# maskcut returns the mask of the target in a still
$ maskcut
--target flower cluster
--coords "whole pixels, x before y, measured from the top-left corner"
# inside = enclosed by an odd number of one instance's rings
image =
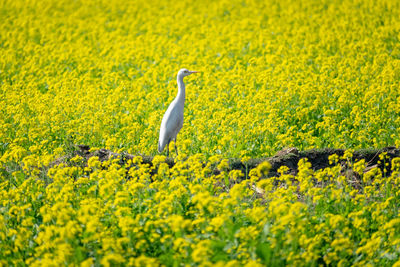
[[[249,179],[240,179],[244,174],[240,171],[219,171],[217,163],[213,165],[195,154],[184,161],[179,161],[171,168],[164,162],[165,157],[154,157],[152,168],[139,157],[123,162],[117,158],[102,162],[95,156],[82,166],[82,160],[72,160],[67,164],[58,164],[48,170],[46,182],[35,174],[28,174],[23,170],[9,177],[5,177],[0,185],[0,203],[1,207],[0,224],[0,263],[4,265],[26,265],[37,266],[63,264],[101,265],[112,266],[116,264],[140,266],[144,263],[155,265],[191,264],[210,265],[227,263],[233,266],[240,264],[293,265],[349,265],[364,266],[369,264],[380,265],[398,264],[400,245],[400,221],[398,212],[400,177],[399,158],[393,158],[391,175],[387,176],[378,168],[358,173],[360,164],[354,163],[354,173],[359,176],[359,184],[354,185],[354,180],[341,174],[341,165],[335,165],[315,172],[307,160],[300,160],[297,175],[287,174],[285,166],[281,168],[278,176],[264,179],[271,165],[264,163],[250,171]]]
[[[297,147],[301,150],[316,147],[360,148],[400,145],[399,93],[398,82],[400,78],[400,53],[399,30],[400,4],[396,1],[327,1],[323,0],[295,1],[180,1],[172,5],[162,0],[154,2],[113,0],[109,1],[34,1],[27,6],[24,1],[9,1],[1,7],[0,66],[0,151],[4,152],[6,144],[14,144],[9,157],[21,156],[19,148],[50,153],[60,147],[66,149],[73,143],[124,150],[132,154],[142,153],[155,155],[157,149],[158,131],[163,113],[177,93],[176,72],[183,67],[203,72],[186,78],[187,87],[184,125],[178,139],[178,148],[191,154],[200,153],[210,156],[219,153],[227,157],[268,156],[285,147]]]
[[[0,8],[0,265],[58,265],[107,266],[180,265],[309,265],[400,265],[400,222],[398,213],[400,174],[400,158],[389,160],[386,154],[379,155],[380,164],[389,168],[370,168],[367,161],[350,162],[353,149],[400,145],[400,21],[400,2],[388,0],[343,1],[313,0],[266,0],[169,1],[76,0],[39,1],[3,0]],[[185,120],[177,142],[179,153],[172,168],[163,156],[154,157],[151,167],[139,156],[127,161],[115,158],[103,162],[98,156],[87,159],[72,153],[78,143],[137,155],[156,155],[160,119],[177,92],[175,74],[182,67],[203,72],[186,78]],[[285,147],[296,147],[300,149],[331,147],[351,149],[343,156],[357,181],[342,174],[338,156],[329,157],[332,167],[315,172],[307,160],[300,160],[298,174],[290,174],[285,167],[280,168],[277,177],[267,178],[271,165],[266,161],[253,170],[247,170],[252,157],[268,157]],[[240,158],[247,171],[231,170],[228,158]]]

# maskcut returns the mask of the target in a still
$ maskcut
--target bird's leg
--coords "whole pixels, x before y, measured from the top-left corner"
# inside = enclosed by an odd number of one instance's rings
[[[169,157],[169,141],[167,144],[167,157]]]
[[[176,142],[177,138],[175,138],[174,141],[174,148],[175,146],[176,155],[178,155],[178,150],[177,149]]]

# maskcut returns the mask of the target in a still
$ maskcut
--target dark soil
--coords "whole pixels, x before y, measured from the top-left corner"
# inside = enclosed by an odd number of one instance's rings
[[[345,150],[341,149],[315,149],[303,151],[299,151],[295,148],[287,148],[276,153],[273,157],[254,159],[249,160],[246,165],[242,163],[240,159],[229,159],[230,170],[240,170],[244,173],[246,178],[249,171],[254,168],[262,162],[268,161],[272,167],[268,175],[269,177],[278,176],[277,170],[282,166],[288,166],[290,174],[296,175],[298,171],[297,167],[300,159],[307,158],[311,164],[313,170],[319,170],[330,166],[328,157],[336,153],[339,157],[344,155]],[[352,159],[340,159],[339,161],[342,166],[342,172],[347,176],[356,176],[349,167],[349,160],[354,162],[365,158],[366,171],[376,167],[380,168],[382,172],[386,168],[385,174],[390,176],[391,168],[390,162],[394,157],[400,157],[400,150],[395,147],[387,147],[380,149],[363,149],[354,151]],[[101,162],[108,160],[112,156],[120,159],[121,164],[136,156],[126,153],[118,154],[106,149],[102,149],[89,153],[90,147],[85,145],[78,145],[76,153],[87,160],[93,156],[98,156]],[[153,157],[147,156],[142,156],[144,164],[152,165]],[[168,157],[165,162],[172,168],[174,164],[173,158]],[[388,153],[385,161],[380,161],[379,155],[384,152]],[[219,170],[215,169],[214,173],[218,174]]]

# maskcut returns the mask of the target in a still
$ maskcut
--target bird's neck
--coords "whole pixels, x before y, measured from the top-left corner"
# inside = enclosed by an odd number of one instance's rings
[[[183,82],[183,78],[179,77],[177,79],[178,89],[178,93],[176,99],[177,97],[178,102],[184,104],[185,100],[185,86]]]

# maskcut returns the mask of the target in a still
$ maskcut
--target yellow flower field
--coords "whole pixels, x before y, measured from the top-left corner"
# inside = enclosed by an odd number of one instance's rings
[[[400,266],[400,224],[399,209],[400,159],[395,157],[391,162],[381,153],[380,160],[390,168],[390,175],[377,168],[366,171],[366,161],[351,162],[351,150],[400,145],[400,2],[392,0],[296,1],[292,0],[150,1],[105,1],[5,0],[0,2],[0,265],[158,266],[210,266],[353,265]],[[283,166],[278,177],[267,178],[269,164],[263,163],[247,175],[239,171],[229,171],[228,158],[240,158],[244,162],[250,159],[270,156],[285,147],[296,147],[301,150],[331,147],[349,149],[342,160],[347,159],[362,186],[357,187],[342,173],[338,158],[333,156],[331,167],[315,172],[306,160],[299,161],[299,172],[293,177]],[[177,141],[179,155],[170,169],[163,156],[157,156],[158,131],[164,112],[177,93],[176,72],[183,67],[202,72],[186,78],[185,122]],[[74,153],[76,143],[139,156],[123,164],[118,158],[103,162],[94,157],[86,161]],[[152,167],[143,163],[140,155],[154,156]]]

